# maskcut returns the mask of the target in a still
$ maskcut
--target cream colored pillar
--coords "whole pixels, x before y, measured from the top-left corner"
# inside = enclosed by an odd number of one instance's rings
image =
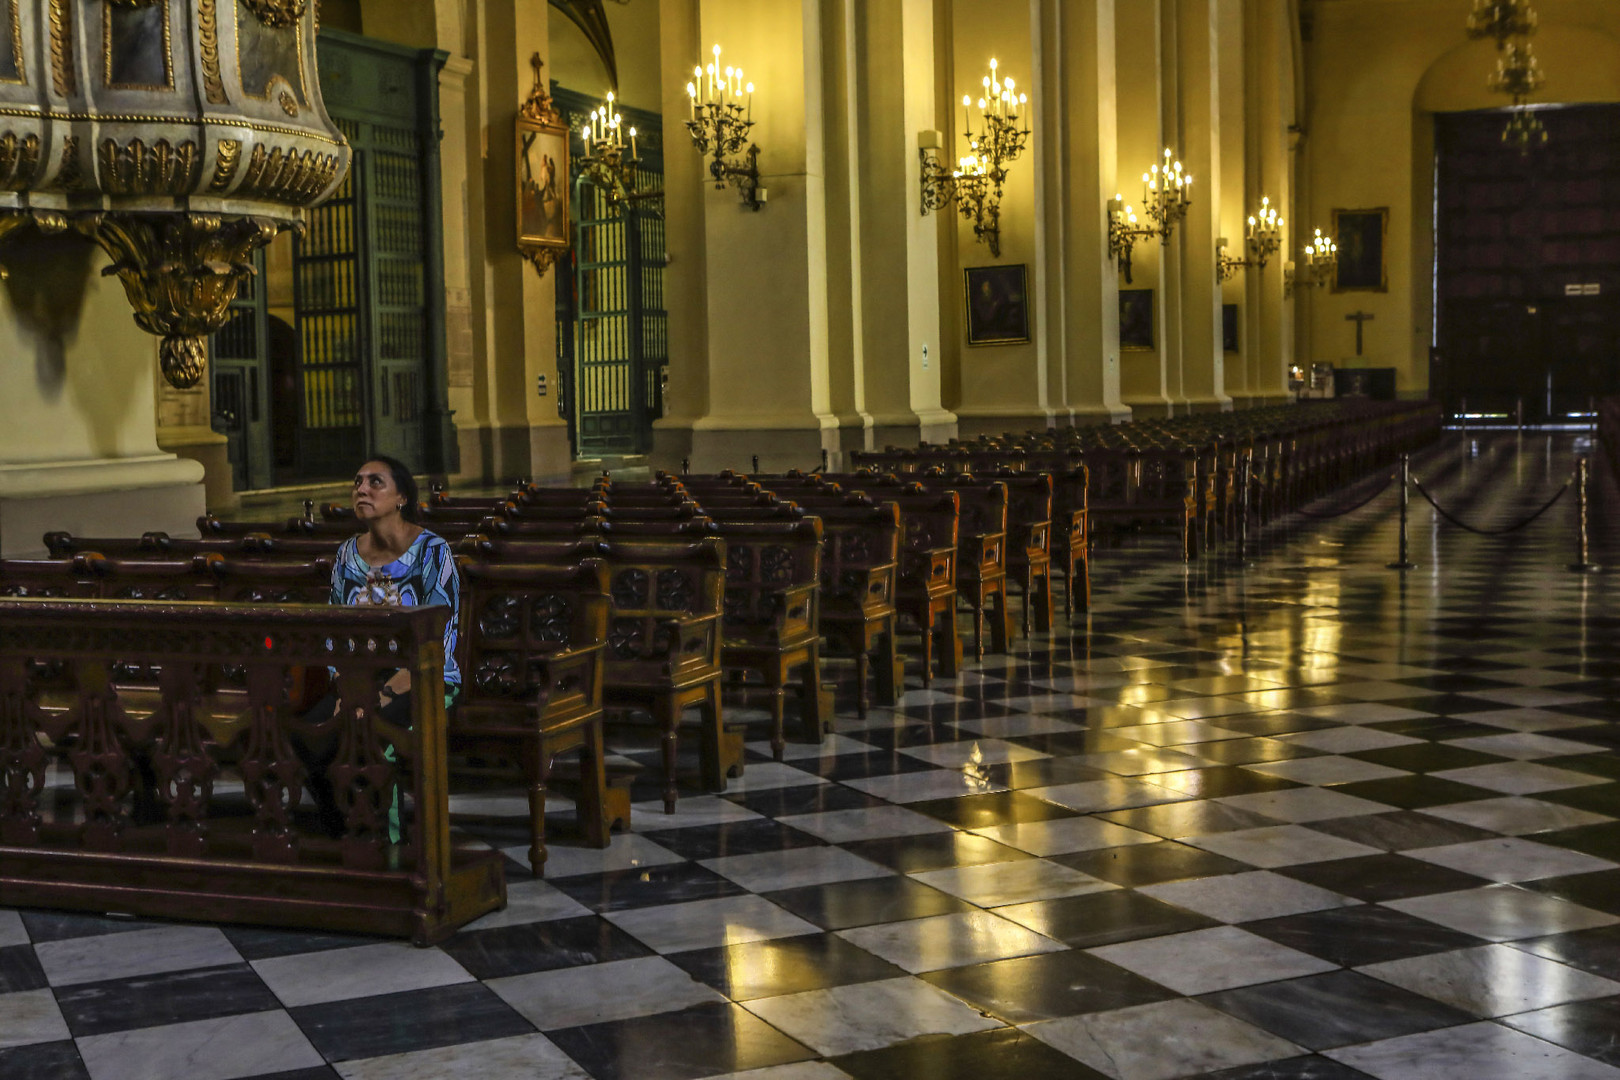
[[[831,410],[828,363],[828,247],[824,147],[821,3],[807,0],[761,5],[751,0],[700,0],[695,34],[704,47],[670,70],[690,70],[714,43],[723,47],[722,65],[741,66],[756,89],[752,102],[753,140],[760,148],[759,168],[768,203],[756,213],[743,205],[735,189],[704,187],[702,197],[702,306],[706,329],[702,361],[708,372],[706,409],[690,420],[690,456],[694,469],[748,468],[756,454],[765,470],[814,466],[833,441],[837,421]],[[672,329],[683,350],[694,344],[688,329],[675,328],[681,312],[671,305]],[[671,137],[665,161],[697,152]],[[681,272],[679,253],[670,273]],[[681,34],[665,20],[666,34]]]
[[[693,424],[708,412],[710,382],[707,299],[708,254],[704,244],[710,192],[702,160],[691,146],[685,126],[690,110],[681,73],[690,71],[704,46],[699,31],[699,0],[659,0],[660,56],[662,69],[672,74],[661,85],[664,144],[664,191],[665,237],[668,265],[665,276],[669,378],[664,397],[664,417],[654,422],[652,459],[659,467],[674,468],[692,455]]]
[[[1217,236],[1229,239],[1228,255],[1241,258],[1246,199],[1247,153],[1245,39],[1245,0],[1216,0],[1219,109],[1219,166],[1211,175],[1219,174],[1218,199],[1215,192],[1204,192],[1214,211]],[[1252,339],[1250,314],[1247,302],[1248,275],[1240,273],[1220,285],[1221,303],[1237,306],[1237,349],[1224,354],[1224,389],[1238,408],[1250,404],[1248,360]]]
[[[945,262],[940,277],[941,320],[953,360],[954,385],[943,388],[944,404],[955,412],[962,435],[1000,434],[1009,430],[1044,429],[1069,415],[1051,399],[1053,352],[1042,344],[1042,327],[1051,315],[1042,306],[1043,207],[1037,186],[1042,162],[1028,146],[1010,167],[1000,203],[999,257],[974,237],[973,225],[953,208],[941,213],[954,216],[954,262]],[[962,95],[981,96],[990,61],[997,60],[999,77],[1015,79],[1015,91],[1029,94],[1035,106],[1029,122],[1041,125],[1037,7],[1009,5],[1002,0],[949,0],[949,23],[938,36],[948,41],[948,58],[937,64],[944,88],[940,98],[946,145],[940,156],[951,163],[969,152],[963,133]],[[968,268],[1023,265],[1032,340],[976,346],[967,345],[965,273]],[[949,245],[942,248],[942,260],[951,258]],[[974,129],[980,125],[974,108]]]
[[[1233,404],[1224,387],[1221,298],[1214,268],[1222,179],[1218,165],[1220,141],[1220,99],[1216,0],[1177,0],[1177,63],[1182,160],[1187,172],[1194,177],[1192,203],[1177,237],[1180,256],[1181,342],[1182,385],[1187,403],[1195,411],[1229,410]]]
[[[1159,160],[1166,141],[1162,125],[1161,83],[1163,39],[1161,23],[1161,0],[1131,0],[1115,4],[1115,63],[1120,76],[1116,83],[1116,110],[1118,177],[1115,191],[1140,210],[1143,196],[1142,173]],[[1152,347],[1121,340],[1120,389],[1124,404],[1147,415],[1165,415],[1173,412],[1174,387],[1166,363],[1167,328],[1166,297],[1168,246],[1153,238],[1138,243],[1134,249],[1131,281],[1119,283],[1122,290],[1152,290]]]
[[[934,0],[892,0],[882,4],[857,4],[857,91],[854,108],[859,266],[858,287],[864,403],[872,421],[872,441],[876,446],[946,440],[956,434],[956,416],[941,407],[939,256],[936,225],[922,215],[917,133],[939,128],[935,105]]]
[[[556,266],[540,277],[516,249],[516,163],[515,118],[534,81],[530,58],[537,50],[544,60],[548,47],[546,7],[521,0],[493,0],[478,5],[485,196],[483,207],[482,313],[485,344],[481,377],[486,388],[489,416],[479,423],[486,481],[503,481],[518,475],[551,480],[567,479],[571,463],[565,423],[557,414],[553,388],[544,399],[536,394],[536,376],[545,374],[549,388],[558,386],[555,312]]]
[[[1048,347],[1061,374],[1061,396],[1068,418],[1080,423],[1127,419],[1130,411],[1121,402],[1118,307],[1119,274],[1107,246],[1107,202],[1116,192],[1117,153],[1115,36],[1116,0],[1041,0],[1038,11],[1041,64],[1035,138],[1043,212],[1042,293]]]
[[[0,367],[0,555],[43,554],[42,533],[59,529],[86,535],[134,536],[151,529],[195,537],[195,519],[206,510],[203,465],[159,450],[156,433],[156,340],[135,327],[124,291],[116,279],[101,276],[108,258],[88,241],[72,234],[52,236],[13,233],[0,256],[10,276],[0,286],[0,351],[7,359]]]
[[[1290,206],[1287,120],[1284,116],[1284,92],[1292,98],[1292,66],[1289,60],[1285,0],[1247,0],[1248,88],[1247,112],[1250,135],[1248,145],[1249,183],[1244,222],[1265,195],[1274,206]],[[1288,400],[1286,357],[1292,355],[1291,324],[1285,318],[1284,263],[1291,258],[1296,223],[1285,218],[1282,249],[1272,255],[1264,269],[1248,268],[1246,282],[1249,341],[1247,350],[1249,403],[1255,405]],[[1242,245],[1242,224],[1230,239],[1234,245]]]

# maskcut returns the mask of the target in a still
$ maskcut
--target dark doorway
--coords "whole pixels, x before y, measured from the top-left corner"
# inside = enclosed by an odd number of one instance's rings
[[[1552,107],[1534,111],[1548,131],[1548,143],[1523,156],[1501,137],[1509,115],[1499,110],[1436,116],[1436,359],[1431,372],[1431,394],[1454,412],[1513,414],[1522,400],[1526,421],[1559,421],[1585,415],[1593,398],[1620,392],[1620,105]]]

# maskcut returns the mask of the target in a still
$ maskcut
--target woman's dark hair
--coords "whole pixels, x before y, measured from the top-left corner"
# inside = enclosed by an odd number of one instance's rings
[[[373,454],[366,460],[380,462],[387,466],[394,485],[404,501],[401,511],[402,517],[407,521],[414,524],[420,524],[419,489],[409,467],[397,458],[381,454]]]

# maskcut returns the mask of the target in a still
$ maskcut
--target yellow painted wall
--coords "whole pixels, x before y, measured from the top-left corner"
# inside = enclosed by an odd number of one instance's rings
[[[1432,333],[1432,113],[1501,107],[1506,100],[1487,91],[1486,78],[1495,66],[1494,42],[1468,42],[1463,28],[1468,6],[1446,0],[1335,0],[1314,5],[1314,23],[1305,54],[1307,96],[1300,227],[1328,227],[1333,209],[1391,208],[1385,255],[1390,289],[1385,293],[1308,290],[1299,321],[1299,359],[1396,368],[1401,394],[1420,397],[1427,389],[1428,350]],[[1536,103],[1620,102],[1620,4],[1577,0],[1537,0],[1542,28],[1531,42],[1548,80]],[[1375,315],[1365,330],[1365,356],[1354,357],[1354,327],[1344,317],[1358,309]]]

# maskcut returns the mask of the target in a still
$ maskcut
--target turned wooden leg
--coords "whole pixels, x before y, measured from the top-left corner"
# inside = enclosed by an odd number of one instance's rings
[[[726,786],[726,766],[724,748],[725,737],[718,680],[710,683],[703,703],[700,707],[701,717],[701,738],[700,749],[702,781],[706,789],[712,791],[724,791]]]
[[[898,703],[899,688],[896,679],[896,636],[894,623],[891,619],[886,630],[879,639],[878,648],[879,667],[876,690],[878,703],[886,707],[892,707]]]
[[[922,683],[925,689],[931,686],[933,671],[933,629],[930,623],[924,621],[921,628],[922,660]]]
[[[983,641],[985,596],[981,590],[973,606],[974,640],[977,661],[982,662],[984,655],[984,645]]]
[[[959,675],[963,660],[963,648],[955,623],[955,603],[953,598],[948,608],[942,612],[936,613],[933,631],[938,636],[937,649],[939,653],[941,676],[954,679]]]
[[[804,702],[801,714],[801,736],[819,744],[825,736],[828,717],[822,716],[821,703],[821,671],[819,647],[813,646],[801,672],[801,683]]]
[[[607,803],[607,790],[605,766],[605,746],[602,721],[599,717],[585,727],[585,739],[580,758],[581,785],[576,806],[585,840],[591,847],[604,848],[609,846],[611,827]]]
[[[1054,618],[1052,573],[1049,565],[1037,579],[1040,584],[1036,597],[1038,601],[1036,608],[1036,629],[1042,632],[1051,632]]]
[[[777,763],[783,760],[785,749],[785,690],[782,684],[783,673],[775,672],[776,679],[770,689],[771,697],[771,724],[770,741],[773,758]]]
[[[1004,584],[992,594],[994,602],[994,620],[991,625],[992,650],[999,654],[1005,654],[1009,652],[1010,618],[1006,588]]]
[[[531,836],[529,859],[532,874],[537,877],[542,876],[547,855],[545,839],[545,808],[550,767],[550,754],[544,740],[536,738],[535,743],[535,755],[529,791],[530,828]]]
[[[663,794],[664,810],[665,814],[674,814],[678,798],[677,770],[678,760],[678,729],[681,710],[675,703],[672,695],[660,699],[656,708],[656,715],[662,730],[662,741],[661,745],[664,771],[664,790]]]
[[[1026,638],[1030,637],[1032,626],[1031,607],[1035,600],[1034,587],[1034,574],[1033,567],[1026,567],[1022,581],[1021,610],[1021,635]]]
[[[855,658],[856,666],[857,713],[858,717],[864,719],[868,714],[868,690],[870,659],[863,645],[858,647]]]

